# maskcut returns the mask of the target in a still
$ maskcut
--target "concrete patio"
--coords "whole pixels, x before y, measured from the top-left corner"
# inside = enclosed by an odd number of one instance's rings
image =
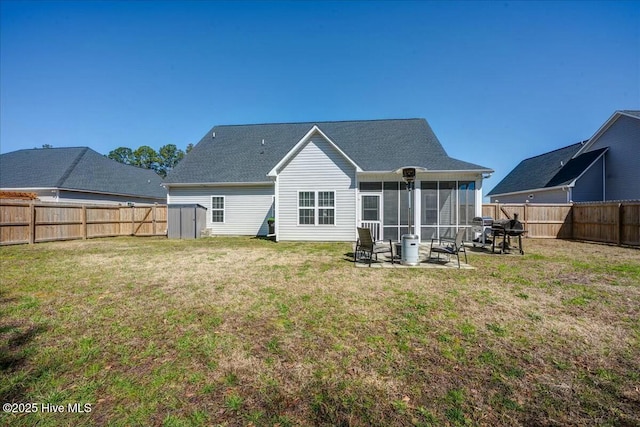
[[[378,259],[374,256],[370,268],[397,268],[401,269],[408,268],[429,268],[452,269],[458,269],[458,261],[456,256],[447,257],[447,255],[440,254],[439,261],[436,253],[432,254],[432,258],[429,260],[429,245],[422,244],[420,245],[419,256],[420,263],[414,266],[401,264],[401,260],[396,256],[392,265],[390,254],[386,253],[378,254]],[[465,262],[464,253],[460,253],[460,269],[476,269]],[[369,268],[368,258],[359,258],[355,265],[357,267]],[[466,247],[468,252],[470,247]]]

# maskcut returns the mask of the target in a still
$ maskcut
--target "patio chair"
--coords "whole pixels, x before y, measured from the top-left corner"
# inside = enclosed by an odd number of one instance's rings
[[[358,237],[354,253],[354,263],[356,263],[359,255],[363,256],[368,254],[369,267],[370,266],[374,255],[378,261],[377,257],[378,253],[390,253],[391,262],[394,263],[392,240],[385,242],[380,241],[376,242],[372,237],[371,230],[368,228],[363,228],[357,227]]]
[[[455,239],[447,238],[435,238],[431,240],[431,246],[429,254],[429,259],[431,259],[431,253],[434,252],[438,254],[438,260],[441,253],[449,256],[449,260],[451,255],[456,255],[458,260],[458,267],[461,268],[459,252],[464,252],[465,259],[465,263],[467,263],[467,255],[463,240],[464,235],[466,231],[466,228],[460,228],[456,234]]]

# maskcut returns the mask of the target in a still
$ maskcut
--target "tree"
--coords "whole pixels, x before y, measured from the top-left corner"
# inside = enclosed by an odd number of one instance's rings
[[[189,143],[186,148],[186,152],[187,154],[190,153],[190,152],[194,147],[193,143]]]
[[[166,177],[167,173],[173,169],[178,163],[180,161],[184,158],[185,154],[182,150],[178,149],[175,144],[168,144],[161,147],[159,151],[159,168],[157,172],[163,177]]]
[[[151,169],[157,172],[159,171],[159,167],[160,159],[158,153],[154,149],[150,147],[145,145],[140,147],[133,152],[134,160],[134,165],[144,168]]]
[[[184,157],[186,153],[182,150],[177,148],[176,144],[168,144],[161,147],[159,152],[148,146],[141,146],[134,151],[127,147],[120,147],[114,150],[110,151],[107,157],[120,163],[151,169],[164,178]],[[193,144],[188,144],[187,149],[187,153],[192,150]]]
[[[130,165],[135,163],[134,155],[132,150],[127,147],[120,147],[114,150],[109,153],[107,157],[111,159],[115,160],[121,163],[128,164]]]

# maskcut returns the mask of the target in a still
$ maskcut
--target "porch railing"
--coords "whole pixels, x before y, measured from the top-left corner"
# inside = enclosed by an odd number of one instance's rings
[[[369,228],[371,231],[372,236],[374,240],[379,240],[381,239],[382,231],[382,226],[381,221],[361,221],[360,223],[360,227],[365,228]]]

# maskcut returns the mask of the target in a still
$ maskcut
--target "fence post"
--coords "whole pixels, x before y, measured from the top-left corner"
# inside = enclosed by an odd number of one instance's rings
[[[29,234],[29,244],[34,244],[35,242],[36,224],[36,213],[35,202],[32,201],[30,204],[30,213]]]
[[[154,204],[153,208],[152,209],[152,234],[155,236],[157,232],[156,217],[157,209],[157,204]]]
[[[135,236],[135,206],[131,206],[132,211],[131,212],[132,217],[131,232],[130,236]]]
[[[618,246],[622,246],[623,225],[624,216],[623,215],[623,203],[619,203],[618,205],[617,224],[617,237],[616,242]]]
[[[82,239],[85,240],[87,239],[87,212],[86,207],[84,204],[82,207]]]

